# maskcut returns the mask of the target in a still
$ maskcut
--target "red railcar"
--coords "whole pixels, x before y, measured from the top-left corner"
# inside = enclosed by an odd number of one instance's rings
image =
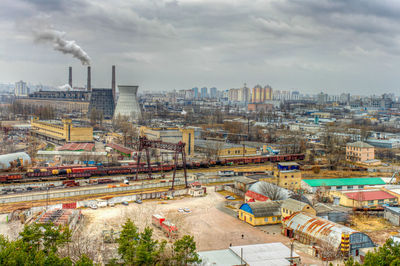
[[[70,169],[72,170],[72,173],[83,173],[85,172],[97,170],[97,167],[82,167],[80,168],[74,168]]]
[[[168,237],[173,238],[177,238],[178,236],[178,229],[175,225],[170,222],[166,220],[161,223],[161,228],[162,230]]]
[[[158,228],[161,228],[162,227],[162,223],[165,221],[165,217],[162,216],[158,214],[154,214],[153,216],[152,214],[152,224]]]
[[[91,177],[91,173],[89,172],[80,172],[76,173],[71,173],[67,174],[67,178],[69,179],[78,178],[87,178]]]

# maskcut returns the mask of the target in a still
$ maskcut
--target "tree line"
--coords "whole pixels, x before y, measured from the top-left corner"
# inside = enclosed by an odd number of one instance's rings
[[[73,254],[74,252],[70,245],[72,241],[72,233],[68,227],[55,226],[50,223],[46,224],[36,224],[26,225],[16,241],[11,241],[2,235],[0,235],[0,265],[45,265],[68,266],[72,265],[85,266],[97,265],[93,258],[86,254]],[[147,226],[143,231],[139,231],[132,221],[128,219],[123,226],[120,236],[117,240],[118,248],[118,255],[103,264],[112,266],[125,265],[188,265],[202,262],[196,252],[196,245],[193,236],[185,235],[171,244],[164,240],[160,241],[153,238],[153,229]]]

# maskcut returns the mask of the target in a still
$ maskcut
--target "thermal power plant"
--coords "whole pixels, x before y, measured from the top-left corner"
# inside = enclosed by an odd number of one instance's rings
[[[137,94],[138,86],[132,86],[118,85],[119,92],[119,96],[115,110],[114,115],[114,119],[120,116],[128,117],[130,121],[136,121],[140,119],[141,117],[141,112],[137,97]]]

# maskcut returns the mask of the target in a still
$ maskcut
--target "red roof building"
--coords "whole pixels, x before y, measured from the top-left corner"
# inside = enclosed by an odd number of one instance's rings
[[[396,198],[396,197],[384,191],[362,191],[360,192],[355,192],[345,193],[346,197],[350,199],[360,201],[367,201],[382,200]]]
[[[106,144],[106,146],[111,148],[124,155],[125,156],[132,157],[132,156],[135,151],[126,147],[124,147],[120,145],[112,143],[108,143],[110,144]]]
[[[245,202],[264,202],[269,200],[269,198],[268,197],[253,191],[249,190],[245,193]]]
[[[95,146],[95,144],[93,143],[68,143],[57,149],[60,151],[93,151]]]

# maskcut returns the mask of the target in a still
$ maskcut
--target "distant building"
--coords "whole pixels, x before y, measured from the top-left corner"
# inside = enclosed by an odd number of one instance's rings
[[[199,91],[198,87],[193,87],[195,88],[192,88],[194,98],[196,99],[199,98]]]
[[[204,99],[204,98],[208,98],[208,91],[207,87],[202,87],[201,90],[201,98]]]
[[[28,96],[29,94],[29,89],[26,84],[26,82],[23,82],[22,80],[20,81],[15,83],[14,95],[17,96]]]
[[[375,159],[374,152],[374,147],[371,145],[364,142],[359,141],[352,143],[348,143],[346,146],[346,158],[348,161],[360,163],[366,161]]]
[[[211,89],[210,87],[210,98],[215,99],[217,98],[217,88],[216,87],[212,87]]]

